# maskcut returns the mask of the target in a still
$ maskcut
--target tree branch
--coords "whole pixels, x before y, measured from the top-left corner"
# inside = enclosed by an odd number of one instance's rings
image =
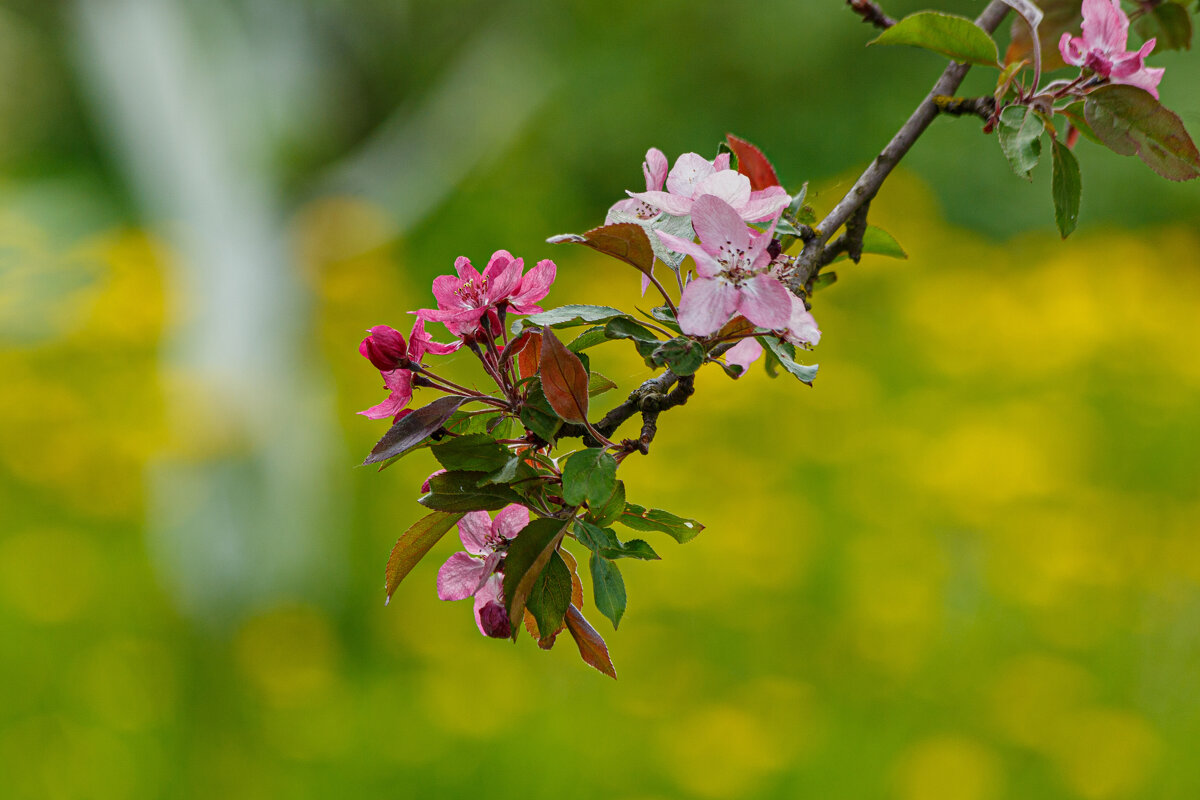
[[[847,5],[862,18],[863,22],[870,24],[881,29],[886,29],[894,25],[896,21],[887,15],[874,0],[847,0]]]
[[[939,113],[955,116],[975,115],[979,117],[986,122],[990,121],[992,116],[996,112],[997,104],[995,98],[989,95],[971,98],[940,96],[933,97],[934,102],[938,109]]]
[[[885,179],[928,127],[939,112],[935,97],[952,96],[961,84],[970,66],[966,64],[950,63],[930,92],[888,144],[860,176],[850,190],[815,228],[817,236],[806,244],[797,259],[797,268],[791,282],[792,291],[799,292],[807,289],[821,267],[826,243],[833,234],[850,220],[851,216],[875,197]],[[994,32],[1010,9],[1003,0],[992,0],[977,19],[975,23],[989,33]],[[847,241],[847,250],[851,252],[862,243]]]

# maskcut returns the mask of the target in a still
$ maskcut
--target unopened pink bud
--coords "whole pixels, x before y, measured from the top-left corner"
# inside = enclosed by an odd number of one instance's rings
[[[480,609],[480,622],[483,630],[486,635],[493,638],[508,638],[511,634],[511,626],[507,615],[503,607],[495,602],[489,602]]]
[[[360,344],[360,353],[370,361],[379,371],[386,372],[407,366],[408,362],[406,341],[401,333],[390,327],[381,325],[369,329],[369,335]]]

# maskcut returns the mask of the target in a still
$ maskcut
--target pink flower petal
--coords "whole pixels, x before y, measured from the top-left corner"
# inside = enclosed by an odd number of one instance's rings
[[[722,266],[704,247],[689,240],[656,230],[655,233],[664,244],[670,249],[692,257],[696,265],[698,274],[705,278],[713,278],[720,274]],[[649,284],[648,278],[645,283]]]
[[[400,412],[411,399],[411,396],[407,398],[392,395],[379,404],[370,408],[356,413],[372,419],[383,419],[394,416]]]
[[[762,222],[777,216],[791,201],[790,197],[781,186],[772,186],[758,192],[752,193],[748,201],[738,210],[743,220],[750,222]]]
[[[692,212],[692,223],[705,251],[714,255],[721,253],[726,263],[733,263],[738,260],[738,255],[748,251],[751,243],[750,232],[742,218],[732,206],[715,195],[704,195],[695,201]]]
[[[484,555],[492,550],[487,544],[492,530],[492,520],[486,511],[473,511],[465,514],[458,524],[461,542],[467,552],[476,555]]]
[[[683,332],[690,335],[703,336],[716,332],[731,318],[738,304],[738,289],[722,280],[701,277],[692,280],[685,287],[680,300],[678,321]]]
[[[455,552],[444,563],[437,573],[437,594],[440,600],[455,601],[474,595],[480,583],[484,578],[485,563],[462,552]]]
[[[684,153],[677,159],[666,180],[666,188],[669,193],[685,198],[692,197],[697,184],[714,172],[714,164],[696,153]]]
[[[774,330],[784,328],[791,316],[791,293],[776,279],[764,273],[751,278],[741,285],[736,310],[757,326]]]
[[[462,308],[464,304],[456,293],[462,283],[460,279],[449,275],[443,275],[434,279],[432,283],[432,292],[440,309]]]
[[[504,601],[502,587],[502,576],[497,573],[487,580],[483,587],[475,593],[474,612],[478,628],[482,634],[486,636],[503,638],[511,633],[507,628],[507,616],[490,611],[486,616],[480,613],[490,606],[492,610],[498,606],[503,611]]]
[[[743,373],[762,355],[762,345],[752,336],[741,341],[726,353],[726,363],[742,367]]]
[[[789,296],[791,300],[791,312],[787,326],[787,340],[793,344],[802,345],[815,345],[819,343],[821,336],[821,332],[815,320],[811,314],[805,307],[804,301],[789,292]]]
[[[492,531],[505,539],[512,540],[530,521],[530,513],[527,507],[517,504],[510,504],[498,512],[492,525]]]
[[[497,251],[493,256],[485,273],[489,283],[487,293],[487,300],[494,303],[507,298],[513,293],[521,282],[524,265],[523,259],[519,258],[513,259],[507,251]]]
[[[661,190],[666,180],[669,166],[665,154],[656,148],[652,148],[647,151],[643,167],[647,190]]]
[[[477,280],[481,277],[479,272],[473,266],[467,257],[461,256],[455,260],[455,268],[461,282]]]
[[[1087,46],[1083,39],[1076,37],[1072,37],[1069,32],[1065,32],[1060,39],[1059,45],[1059,49],[1065,63],[1076,66],[1081,66],[1085,63]]]
[[[730,165],[731,161],[729,152],[722,152],[716,156],[712,163],[713,165],[714,171],[721,171],[730,169]]]
[[[685,216],[690,213],[692,202],[690,197],[658,191],[648,191],[639,193],[627,192],[631,197],[641,201],[654,208],[673,216]]]
[[[546,259],[540,261],[522,277],[519,286],[513,294],[511,301],[515,305],[526,306],[540,300],[546,296],[556,277],[556,266],[553,261]]]
[[[1121,84],[1134,86],[1145,90],[1158,100],[1159,96],[1157,88],[1162,79],[1166,68],[1147,68],[1127,77],[1119,79],[1114,78],[1112,82]]]
[[[751,194],[751,185],[748,177],[732,170],[725,170],[711,175],[698,183],[694,191],[693,200],[697,201],[705,195],[712,195],[720,198],[735,209],[739,209],[749,201]]]
[[[644,205],[642,201],[631,197],[617,202],[612,205],[606,215],[605,224],[612,224],[618,214],[623,214],[631,216],[637,216],[638,211]]]
[[[1120,7],[1118,0],[1082,0],[1082,34],[1090,49],[1096,49],[1106,54],[1119,53],[1125,50],[1128,37],[1128,19]]]

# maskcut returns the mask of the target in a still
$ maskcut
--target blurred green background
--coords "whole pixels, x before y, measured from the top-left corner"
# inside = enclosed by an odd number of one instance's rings
[[[435,568],[458,545],[447,537],[384,608],[383,565],[396,536],[420,515],[417,484],[435,465],[423,454],[382,473],[354,467],[386,426],[353,414],[381,400],[378,375],[355,351],[365,327],[387,323],[407,331],[407,310],[430,305],[429,281],[464,253],[481,265],[495,248],[558,261],[561,276],[547,302],[639,303],[635,273],[582,249],[547,246],[545,236],[599,225],[609,204],[640,184],[644,150],[711,153],[728,130],[760,144],[791,189],[812,180],[817,210],[829,207],[918,102],[944,65],[927,52],[862,46],[874,34],[836,0],[757,4],[351,0],[6,0],[0,10],[0,796],[19,798],[267,797],[894,798],[898,799],[1200,797],[1200,193],[1083,141],[1083,222],[1067,244],[1054,232],[1047,167],[1020,181],[974,120],[938,120],[875,202],[872,218],[908,248],[908,262],[867,258],[816,299],[822,371],[813,389],[755,371],[736,383],[709,369],[692,403],[665,416],[651,455],[626,463],[630,499],[701,519],[709,529],[686,547],[656,540],[663,562],[628,564],[629,610],[617,634],[594,612],[621,674],[616,684],[582,665],[568,640],[549,653],[480,638],[467,605],[438,602]],[[1162,53],[1162,100],[1200,133],[1200,70],[1195,53]],[[630,349],[614,347],[593,362],[627,391],[647,374]],[[972,74],[965,91],[986,92],[992,76]],[[982,1],[942,6],[974,15]],[[920,6],[889,1],[894,16]],[[472,380],[463,356],[450,369]]]

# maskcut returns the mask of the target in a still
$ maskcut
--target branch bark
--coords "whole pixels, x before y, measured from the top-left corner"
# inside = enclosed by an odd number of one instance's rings
[[[846,0],[849,7],[862,18],[863,22],[873,25],[881,29],[886,29],[894,25],[896,21],[887,15],[878,4],[872,0]]]
[[[833,234],[850,220],[853,214],[873,199],[890,173],[940,112],[935,98],[942,96],[953,96],[970,68],[967,64],[951,63],[944,71],[930,92],[892,139],[861,175],[849,191],[815,228],[818,235],[806,244],[797,259],[797,268],[791,283],[792,290],[798,292],[809,289],[812,280],[826,263],[824,256],[826,243]],[[989,33],[993,33],[1011,8],[1002,0],[992,0],[977,19],[975,23]],[[847,250],[853,252],[862,242],[847,241]]]

